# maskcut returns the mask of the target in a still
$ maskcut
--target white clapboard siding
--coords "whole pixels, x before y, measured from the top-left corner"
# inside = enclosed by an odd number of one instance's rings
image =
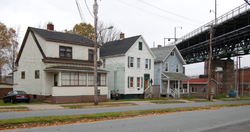
[[[92,87],[52,87],[52,96],[73,96],[88,95],[94,95],[94,88]],[[108,91],[108,87],[98,87],[99,90],[100,88],[101,93],[99,94],[103,95],[107,95]]]

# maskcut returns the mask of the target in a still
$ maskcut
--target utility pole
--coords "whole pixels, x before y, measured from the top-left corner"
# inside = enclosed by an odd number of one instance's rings
[[[98,93],[97,80],[97,21],[98,17],[97,19],[98,7],[97,0],[94,0],[94,104],[97,105],[98,105],[98,95],[97,91]]]
[[[210,33],[210,46],[209,61],[209,79],[208,77],[209,83],[208,96],[208,100],[211,100],[211,83],[212,69],[212,42],[213,28],[213,24],[209,25],[211,26]]]
[[[236,66],[236,85],[237,95],[236,96],[238,100],[238,93],[239,95],[238,88],[238,57],[237,55]]]

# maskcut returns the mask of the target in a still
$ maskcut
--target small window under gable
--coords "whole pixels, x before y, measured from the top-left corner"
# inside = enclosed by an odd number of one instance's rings
[[[175,52],[173,50],[170,55],[173,56],[175,56]]]
[[[36,70],[35,73],[35,79],[39,79],[40,75],[39,70]]]
[[[138,49],[141,50],[142,50],[142,42],[139,42],[139,46]]]

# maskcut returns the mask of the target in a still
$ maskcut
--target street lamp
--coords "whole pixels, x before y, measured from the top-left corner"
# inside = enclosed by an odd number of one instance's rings
[[[175,41],[177,41],[176,36],[176,29],[178,28],[182,29],[182,27],[175,27],[174,30],[174,37]]]
[[[99,35],[101,42],[100,41],[101,45],[103,43],[103,39],[101,35],[101,32],[108,29],[113,29],[113,26],[109,26],[111,27],[105,28],[99,31]]]
[[[210,9],[210,13],[213,12],[215,13],[215,26],[217,23],[217,0],[215,0],[215,11],[211,10]]]

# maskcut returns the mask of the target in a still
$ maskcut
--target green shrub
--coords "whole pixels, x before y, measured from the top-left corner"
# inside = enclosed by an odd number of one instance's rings
[[[213,99],[217,99],[226,98],[227,96],[227,94],[217,94],[215,98],[214,96]]]

